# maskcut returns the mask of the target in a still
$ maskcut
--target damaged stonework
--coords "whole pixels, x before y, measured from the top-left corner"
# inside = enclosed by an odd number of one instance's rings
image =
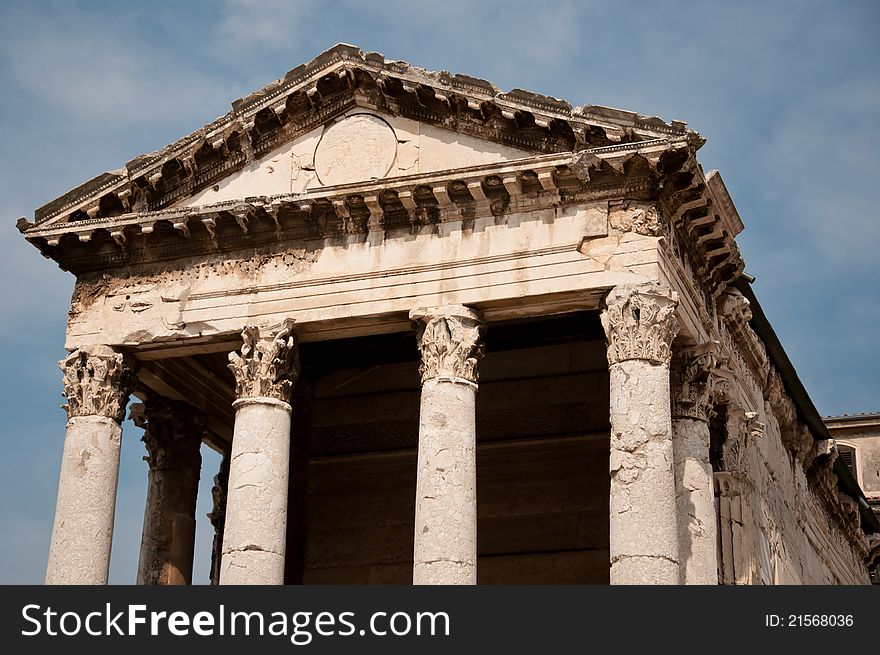
[[[229,474],[220,576],[220,584],[283,584],[285,555],[291,419],[290,393],[298,375],[298,349],[292,320],[286,320],[276,332],[267,334],[255,326],[248,326],[242,333],[243,344],[239,352],[229,353],[230,367],[236,378],[235,424]]]
[[[421,352],[421,390],[413,566],[413,584],[477,584],[477,528],[475,407],[478,375],[477,366],[484,353],[482,338],[486,328],[479,313],[462,306],[446,306],[435,308],[415,309],[409,316],[416,322],[419,347]]]
[[[733,374],[725,411],[726,419],[717,445],[720,455],[715,462],[716,491],[719,501],[720,562],[721,582],[727,584],[863,584],[868,581],[865,561],[868,551],[856,501],[840,489],[833,467],[836,452],[832,443],[815,439],[801,420],[778,371],[770,361],[762,343],[749,326],[751,315],[748,301],[734,288],[721,296],[721,347],[729,353],[727,365]]]
[[[138,573],[138,584],[155,585],[170,585],[191,584],[196,521],[195,513],[201,464],[200,450],[205,422],[203,417],[189,405],[149,396],[144,403],[133,406],[130,417],[137,426],[144,429],[143,441],[148,453],[144,458],[149,465],[148,485]]]
[[[621,232],[632,232],[645,236],[662,236],[664,229],[664,223],[656,206],[649,203],[639,203],[632,201],[610,202],[609,219],[610,227]]]
[[[122,431],[121,425],[133,378],[133,369],[125,356],[108,348],[94,348],[87,352],[79,351],[72,353],[61,363],[68,418],[46,578],[46,584],[106,584],[109,570]]]
[[[666,258],[661,266],[680,295],[679,312],[688,342],[716,342],[724,374],[716,379],[717,389],[708,406],[710,413],[723,409],[707,450],[700,446],[697,457],[710,460],[706,471],[727,476],[716,487],[717,504],[725,510],[716,516],[722,546],[718,568],[721,583],[864,583],[868,551],[856,500],[840,487],[833,463],[818,468],[816,461],[816,436],[807,426],[763,340],[750,325],[753,317],[749,302],[735,285],[718,286],[700,263],[694,240],[738,231],[742,226],[736,214],[724,209],[726,193],[715,174],[710,174],[704,182],[711,204],[702,199],[684,200],[678,211],[680,216],[688,216],[692,226],[706,225],[705,232],[683,230],[667,199],[662,203],[663,215],[671,217],[670,247],[660,249]],[[683,542],[694,538],[689,528],[694,506],[680,509],[679,526]],[[720,217],[713,229],[706,223],[715,211]],[[805,532],[805,520],[811,520],[820,526]],[[685,477],[682,471],[676,479],[681,493]],[[673,412],[683,410],[673,394]],[[718,260],[728,255],[720,248],[714,255]],[[807,505],[815,515],[804,519]]]
[[[236,382],[235,394],[238,400],[253,398],[269,398],[289,403],[291,389],[299,373],[298,350],[293,329],[293,320],[287,320],[271,340],[261,337],[260,328],[248,325],[242,333],[243,344],[240,353],[234,352],[229,354],[229,369],[233,372]]]
[[[638,286],[616,287],[608,296],[601,320],[607,337],[611,395],[610,400],[611,441],[610,548],[612,584],[678,584],[680,575],[676,499],[673,465],[669,367],[672,342],[679,329],[674,313],[678,294],[655,282]]]
[[[719,345],[716,341],[695,347],[680,349],[673,358],[671,367],[672,425],[681,566],[681,581],[685,584],[718,584],[717,528],[711,455],[709,422],[713,415],[716,398],[720,395],[720,385],[718,381]]]

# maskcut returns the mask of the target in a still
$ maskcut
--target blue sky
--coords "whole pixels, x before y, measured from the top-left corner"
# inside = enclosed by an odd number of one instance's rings
[[[880,167],[880,39],[880,2],[591,2],[391,1],[231,0],[211,2],[23,2],[0,1],[0,213],[5,229],[0,244],[0,276],[5,310],[0,317],[0,349],[5,373],[0,377],[0,434],[4,455],[0,461],[0,527],[0,583],[40,583],[44,574],[64,432],[57,361],[63,356],[64,328],[73,279],[25,243],[14,228],[15,220],[102,171],[118,168],[138,154],[159,148],[226,112],[231,101],[266,84],[340,40],[430,69],[463,72],[490,80],[503,89],[519,87],[567,99],[573,104],[603,104],[685,121],[709,139],[699,155],[704,167],[721,171],[747,228],[738,240],[762,304],[820,412],[824,414],[880,410],[880,290],[880,219],[873,199]],[[135,580],[146,480],[140,433],[130,422],[125,425],[111,582],[128,583]],[[199,511],[195,581],[207,580],[210,534],[205,516],[216,457],[207,453]]]

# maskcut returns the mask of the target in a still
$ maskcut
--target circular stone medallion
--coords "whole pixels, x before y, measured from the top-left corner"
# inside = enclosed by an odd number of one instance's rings
[[[352,114],[326,128],[317,146],[314,158],[316,174],[322,185],[337,185],[383,178],[389,173],[395,161],[397,150],[397,139],[393,128],[383,119],[371,114]]]

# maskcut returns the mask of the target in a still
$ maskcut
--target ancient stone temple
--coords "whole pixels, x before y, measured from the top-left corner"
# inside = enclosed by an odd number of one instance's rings
[[[62,365],[68,417],[47,583],[105,583],[108,575],[121,438],[131,394],[138,399],[128,417],[144,430],[150,475],[138,577],[144,585],[191,582],[198,479],[215,474],[213,580],[220,584],[471,584],[480,583],[685,584],[867,583],[877,556],[880,525],[757,303],[735,237],[744,227],[718,171],[704,172],[695,155],[705,140],[683,123],[599,106],[581,106],[520,90],[502,92],[484,79],[423,70],[342,44],[233,105],[231,112],[159,151],[141,156],[78,187],[18,222],[25,239],[76,277]],[[202,443],[224,455],[221,471],[200,471]]]

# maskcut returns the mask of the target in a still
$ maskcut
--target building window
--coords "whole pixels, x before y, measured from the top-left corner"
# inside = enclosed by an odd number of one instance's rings
[[[848,467],[854,478],[859,483],[859,479],[857,461],[857,452],[855,446],[848,444],[837,442],[837,447],[840,457]]]

